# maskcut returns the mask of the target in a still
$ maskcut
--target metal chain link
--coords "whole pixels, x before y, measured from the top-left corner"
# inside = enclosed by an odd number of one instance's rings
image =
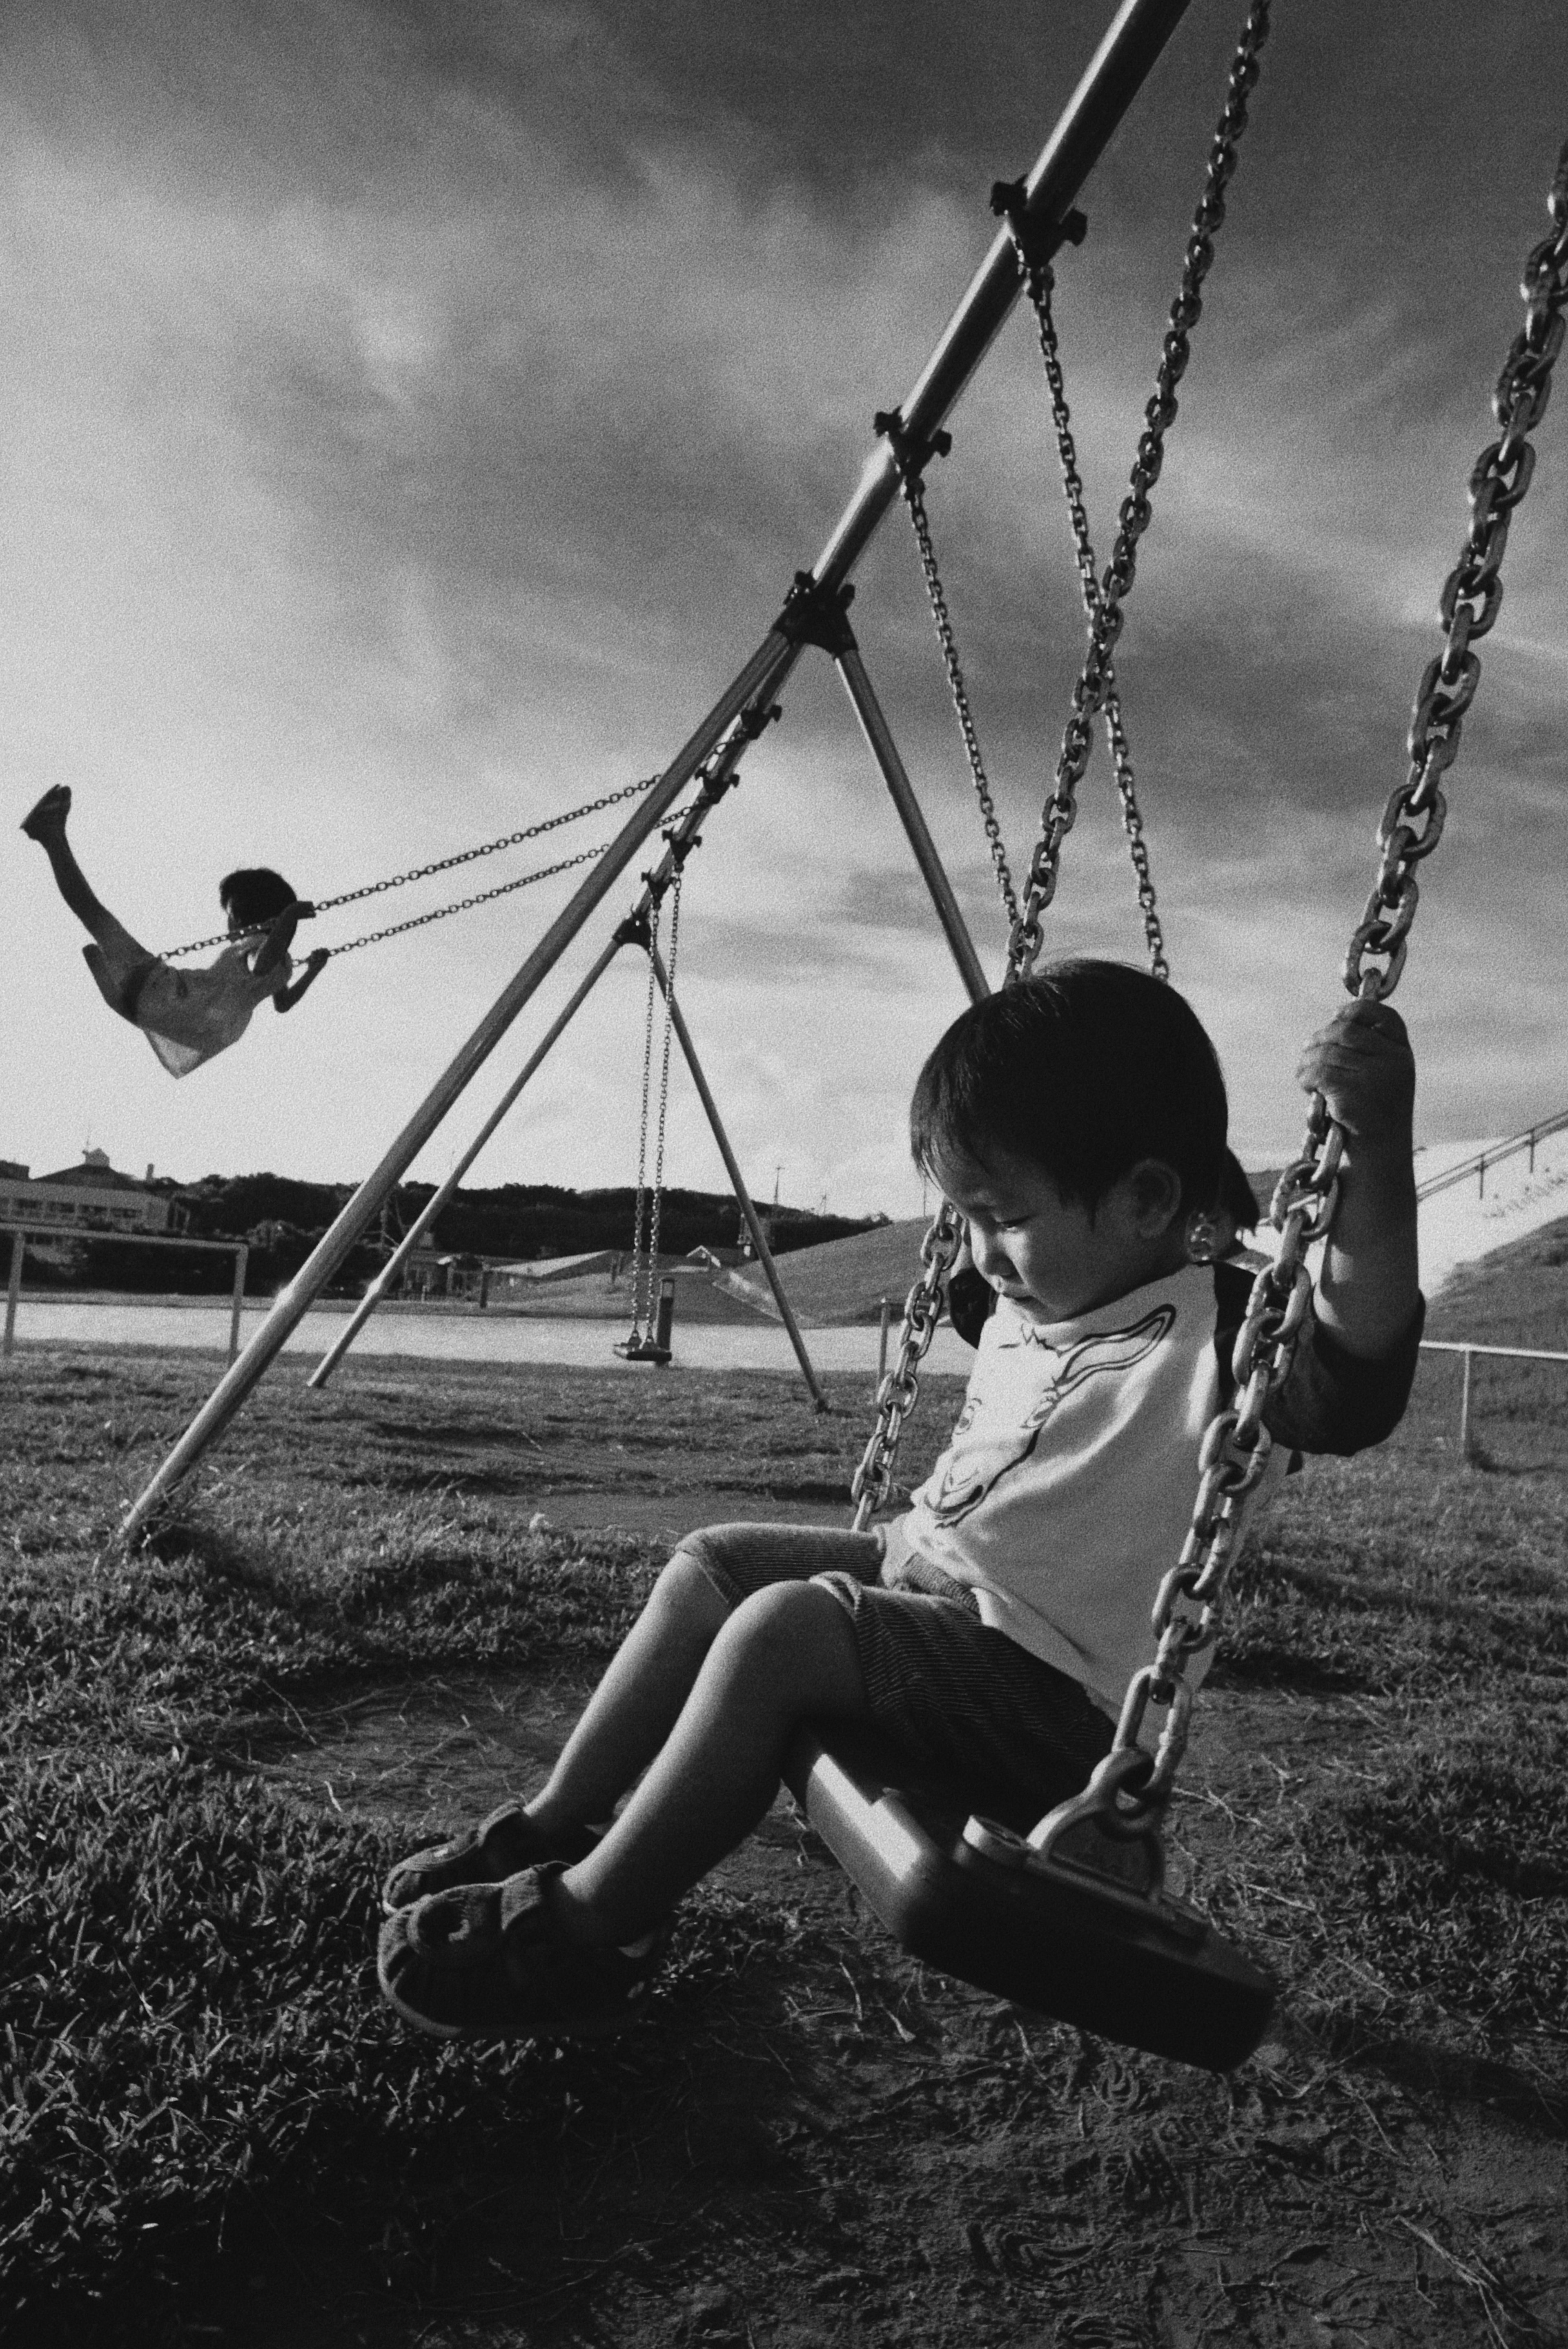
[[[1134,582],[1139,541],[1153,518],[1149,496],[1162,469],[1165,436],[1178,411],[1177,389],[1189,362],[1191,331],[1201,315],[1202,286],[1213,260],[1213,239],[1225,216],[1224,191],[1236,168],[1238,145],[1248,122],[1248,97],[1259,76],[1258,55],[1268,35],[1271,0],[1253,0],[1230,70],[1226,101],[1212,143],[1204,185],[1187,243],[1178,295],[1171,305],[1153,395],[1150,399],[1114,544],[1092,618],[1084,665],[1075,688],[1051,793],[1042,811],[1040,833],[1032,858],[1021,912],[1008,944],[1008,978],[1028,976],[1044,945],[1040,916],[1055,895],[1062,843],[1077,818],[1076,796],[1092,746],[1094,719],[1103,702],[1107,675],[1122,623],[1121,606]]]
[[[1048,264],[1027,268],[1026,285],[1036,315],[1037,334],[1049,393],[1064,489],[1085,611],[1092,626],[1101,595],[1050,298],[1055,276]],[[1103,672],[1102,709],[1152,974],[1158,980],[1169,980],[1170,973],[1136,790],[1130,748],[1112,662],[1108,657]]]
[[[663,900],[655,895],[648,910],[648,978],[645,1032],[631,1289],[633,1314],[628,1343],[635,1345],[641,1338],[644,1247],[645,1236],[646,1170],[647,1143],[652,1074],[655,1009],[657,990],[654,959]]]
[[[665,967],[665,1017],[649,1247],[645,1316],[651,1333],[655,1320],[655,1284],[657,1273],[664,1185],[665,1151],[681,897],[682,866],[677,861],[671,878],[669,946]]]
[[[1011,926],[1018,923],[1019,906],[963,675],[948,606],[936,563],[920,472],[913,465],[903,460],[896,438],[892,443],[903,493],[911,513],[927,591],[953,702],[955,709],[1000,895]]]
[[[612,843],[604,843],[547,866],[540,868],[491,889],[355,938],[327,951],[333,958],[449,917],[594,861],[605,854]]]
[[[1528,489],[1536,453],[1527,438],[1545,411],[1568,314],[1568,149],[1560,154],[1547,204],[1553,229],[1528,255],[1522,287],[1527,317],[1506,358],[1491,404],[1501,434],[1482,451],[1470,478],[1470,523],[1466,544],[1438,600],[1446,647],[1429,665],[1417,689],[1409,733],[1410,777],[1391,797],[1378,827],[1379,870],[1367,909],[1352,939],[1343,973],[1346,990],[1359,999],[1380,1002],[1393,992],[1403,971],[1418,893],[1411,868],[1438,844],[1446,808],[1436,779],[1452,764],[1480,670],[1472,642],[1492,627],[1502,598],[1500,565],[1511,514]],[[1138,1749],[1140,1730],[1150,1703],[1169,1711],[1145,1776],[1106,1796],[1122,1833],[1154,1824],[1167,1805],[1186,1742],[1193,1693],[1184,1677],[1189,1661],[1214,1644],[1244,1502],[1264,1475],[1272,1442],[1262,1417],[1269,1395],[1286,1373],[1312,1297],[1305,1251],[1331,1232],[1346,1139],[1316,1092],[1311,1097],[1303,1149],[1279,1179],[1270,1211],[1280,1239],[1277,1260],[1259,1273],[1233,1351],[1236,1402],[1213,1419],[1204,1437],[1191,1527],[1154,1606],[1157,1655],[1130,1682],[1112,1751]]]
[[[941,1316],[944,1283],[963,1241],[961,1220],[945,1200],[921,1243],[922,1273],[906,1298],[898,1358],[878,1390],[876,1423],[851,1485],[854,1504],[853,1530],[863,1530],[890,1495],[894,1462],[903,1424],[916,1406],[919,1393],[919,1368],[932,1342]]]
[[[1344,976],[1348,992],[1377,1000],[1392,990],[1402,969],[1418,895],[1414,867],[1438,845],[1447,812],[1439,780],[1457,756],[1463,719],[1479,684],[1480,660],[1471,648],[1494,625],[1503,595],[1500,569],[1512,512],[1529,489],[1536,457],[1528,436],[1545,413],[1553,365],[1563,343],[1568,297],[1568,147],[1563,146],[1547,202],[1553,232],[1532,249],[1521,282],[1527,316],[1506,357],[1491,403],[1501,434],[1480,452],[1470,478],[1470,521],[1465,545],[1442,590],[1439,608],[1448,640],[1429,663],[1418,688],[1408,737],[1409,773],[1387,802],[1377,831],[1381,859],[1375,883],[1346,956]]]
[[[308,910],[313,916],[402,886],[518,845],[646,792],[660,779],[653,774],[566,812],[483,844],[326,899],[311,901]],[[236,936],[262,936],[272,925],[264,924],[242,933],[222,933],[167,951],[162,959],[174,959],[191,953],[233,943]],[[440,914],[466,910],[521,884],[509,884],[495,891],[482,893],[419,918],[426,921],[440,917]],[[380,931],[353,943],[356,946],[397,934],[398,928],[418,926],[412,923]],[[346,947],[332,949],[335,954],[351,950]]]

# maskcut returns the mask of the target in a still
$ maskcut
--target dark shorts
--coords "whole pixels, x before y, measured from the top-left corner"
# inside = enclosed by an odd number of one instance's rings
[[[837,1528],[741,1523],[704,1528],[679,1545],[732,1609],[773,1582],[812,1580],[828,1588],[846,1609],[853,1626],[871,1719],[911,1760],[954,1779],[974,1808],[1034,1818],[1079,1788],[1112,1743],[1113,1724],[1079,1684],[981,1620],[975,1594],[933,1566],[912,1557],[886,1569],[882,1535]]]
[[[142,947],[113,916],[103,916],[101,938],[82,948],[83,957],[106,1001],[120,1016],[135,1025],[149,980],[160,970],[169,970],[160,958]],[[179,977],[170,970],[170,978]]]

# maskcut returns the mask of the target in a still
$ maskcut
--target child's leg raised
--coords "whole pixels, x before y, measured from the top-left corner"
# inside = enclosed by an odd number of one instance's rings
[[[67,905],[101,946],[107,942],[104,933],[113,920],[87,881],[67,838],[66,825],[72,800],[68,788],[61,785],[46,793],[24,819],[21,829],[42,846],[48,855],[57,887]]]

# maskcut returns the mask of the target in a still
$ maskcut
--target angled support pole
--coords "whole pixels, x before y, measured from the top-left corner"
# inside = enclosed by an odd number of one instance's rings
[[[419,1242],[454,1196],[464,1177],[546,1059],[627,939],[628,928],[663,895],[676,866],[699,834],[701,824],[731,784],[745,750],[777,710],[758,705],[743,714],[707,778],[702,792],[672,831],[663,860],[647,876],[644,893],[632,915],[615,931],[531,1055],[397,1247],[306,1382],[308,1389],[321,1391],[367,1321],[387,1296]]]
[[[777,692],[796,659],[798,647],[776,625],[550,927],[370,1175],[360,1186],[129,1512],[121,1530],[128,1538],[138,1536],[202,1452],[235,1414],[417,1155],[587,919],[742,709]],[[998,233],[925,367],[895,414],[906,448],[924,449],[941,429],[1018,298],[1025,273],[1016,233],[1019,220],[1063,221],[1191,0],[1125,0],[1024,185],[1015,220]],[[841,588],[900,491],[893,435],[882,435],[839,523],[810,570],[813,581],[831,592]]]
[[[852,643],[835,656],[838,671],[900,817],[964,983],[973,1002],[983,1000],[991,991],[964,917],[859,651]]]
[[[863,663],[847,612],[855,592],[851,584],[832,590],[804,571],[797,574],[778,626],[797,643],[823,649],[832,657],[896,809],[964,982],[974,1002],[991,992],[966,925]],[[877,418],[878,431],[892,430],[891,419]],[[939,446],[948,436],[940,433],[933,446]]]
[[[707,1119],[758,1259],[789,1335],[805,1381],[820,1413],[831,1408],[818,1381],[792,1309],[781,1284],[767,1238],[700,1064],[681,1008],[670,986],[667,970],[650,936],[645,941],[652,962],[655,979],[668,1008],[672,1025]]]
[[[614,937],[600,955],[449,1174],[420,1212],[356,1305],[345,1326],[306,1381],[308,1389],[321,1391],[367,1321],[387,1296],[422,1238],[453,1197],[466,1174],[577,1013],[618,951],[619,940]]]

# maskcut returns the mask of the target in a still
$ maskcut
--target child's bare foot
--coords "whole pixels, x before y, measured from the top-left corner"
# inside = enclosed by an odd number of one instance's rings
[[[53,836],[63,836],[67,820],[72,802],[72,794],[68,786],[57,785],[45,793],[24,820],[20,827],[26,835],[41,843]]]

